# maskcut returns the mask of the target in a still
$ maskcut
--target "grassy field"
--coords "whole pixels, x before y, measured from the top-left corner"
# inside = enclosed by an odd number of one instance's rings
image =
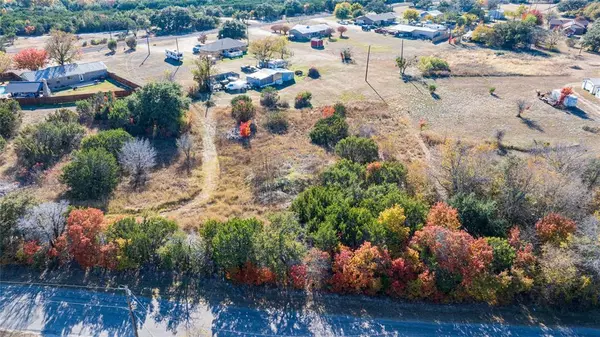
[[[105,80],[96,84],[84,86],[85,87],[79,87],[75,89],[69,89],[52,92],[53,96],[62,96],[78,94],[82,94],[113,91],[122,90],[124,88],[109,80]]]
[[[576,89],[581,101],[578,110],[558,110],[536,99],[536,89],[544,92],[567,86],[579,88],[583,77],[600,77],[600,56],[567,48],[564,42],[560,42],[560,53],[503,51],[484,48],[471,44],[453,46],[446,43],[434,44],[428,41],[404,40],[403,51],[405,57],[433,55],[446,59],[451,66],[451,76],[446,78],[422,78],[416,66],[407,70],[414,80],[406,82],[401,79],[394,61],[401,52],[402,39],[363,31],[357,26],[349,25],[346,39],[327,42],[323,50],[313,50],[308,43],[289,43],[292,53],[290,69],[306,71],[314,65],[321,74],[321,78],[296,77],[296,83],[279,91],[281,99],[290,103],[299,92],[311,91],[314,109],[302,110],[290,109],[286,112],[291,131],[284,135],[272,135],[264,128],[265,112],[259,109],[255,121],[259,131],[248,147],[224,137],[234,126],[228,106],[233,95],[219,92],[213,96],[216,106],[206,120],[199,111],[194,129],[198,140],[206,135],[205,123],[216,123],[216,130],[210,138],[216,146],[218,165],[208,178],[201,162],[189,176],[181,173],[180,158],[164,159],[143,191],[133,191],[124,180],[112,199],[105,207],[114,214],[140,212],[144,210],[162,210],[187,225],[195,225],[208,218],[223,219],[234,216],[263,216],[268,212],[286,207],[295,195],[325,167],[335,161],[335,156],[310,143],[308,133],[321,114],[321,107],[342,101],[350,107],[348,122],[353,134],[372,135],[379,145],[382,157],[397,159],[418,168],[419,175],[425,176],[425,167],[435,161],[422,139],[461,139],[475,143],[492,141],[498,131],[505,131],[504,144],[526,149],[536,144],[579,144],[591,155],[600,155],[600,135],[589,131],[600,128],[600,111],[598,99]],[[114,72],[141,84],[163,80],[168,76],[186,88],[193,84],[192,70],[193,60],[192,48],[197,42],[196,36],[179,38],[178,43],[187,60],[180,67],[164,62],[164,49],[175,46],[174,39],[151,42],[149,55],[144,47],[135,52],[106,55],[102,52],[84,53],[82,61],[102,61]],[[60,163],[49,173],[40,187],[40,195],[49,198],[59,198],[62,187],[53,172],[61,167]],[[217,63],[218,72],[239,71],[242,65],[257,63],[250,54],[242,58]],[[26,111],[26,123],[38,122],[48,113],[44,111]],[[272,35],[268,27],[250,29],[250,40]],[[530,106],[521,119],[516,117],[516,101],[524,99]],[[345,64],[340,61],[339,52],[349,47],[353,54],[353,63]],[[4,179],[11,180],[10,162],[15,159],[8,154],[2,170]],[[283,182],[286,188],[268,189],[264,183],[273,180]],[[332,17],[305,23],[326,23],[335,28],[337,24]],[[368,46],[372,45],[367,84],[365,77]],[[257,105],[261,93],[249,90],[249,94]],[[427,89],[428,84],[437,84],[436,95],[431,95]],[[211,188],[206,192],[207,179],[211,179]],[[491,87],[496,88],[494,97],[488,92]],[[200,146],[197,153],[200,157],[204,147]],[[185,211],[177,212],[178,207],[185,207]],[[208,41],[217,37],[212,33]]]

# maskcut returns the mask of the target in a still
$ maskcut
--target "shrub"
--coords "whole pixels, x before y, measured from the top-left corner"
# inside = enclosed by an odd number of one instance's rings
[[[347,112],[346,106],[342,103],[338,102],[333,106],[334,112],[337,115],[341,117],[345,117],[346,115],[346,110]]]
[[[383,162],[373,162],[367,166],[366,173],[366,182],[369,184],[375,184],[379,185],[386,184],[394,184],[400,187],[404,186],[406,183],[407,170],[401,162],[393,161],[387,161]]]
[[[438,87],[434,84],[430,84],[429,86],[428,84],[428,89],[431,94],[435,93],[435,92],[437,88]]]
[[[369,163],[378,160],[378,146],[375,141],[369,138],[351,136],[340,141],[336,144],[335,149],[336,154],[341,157],[349,160],[363,164]]]
[[[335,257],[333,264],[333,276],[331,281],[332,287],[334,292],[343,293],[363,293],[373,295],[381,291],[384,285],[384,281],[387,277],[387,270],[391,263],[388,252],[376,246],[372,246],[370,242],[367,242],[353,252],[346,247],[342,247],[340,251]]]
[[[120,220],[109,226],[106,231],[106,236],[109,241],[116,242],[127,242],[121,248],[122,255],[119,267],[124,268],[138,267],[151,262],[157,261],[160,247],[167,243],[170,237],[177,231],[178,227],[175,222],[161,217],[146,217],[139,221],[134,217],[128,217]]]
[[[115,101],[109,110],[107,116],[109,123],[112,128],[126,128],[130,123],[130,112],[128,106],[127,100],[123,99],[120,99]]]
[[[475,237],[490,236],[505,237],[508,224],[498,214],[497,204],[493,201],[481,200],[476,197],[474,193],[467,194],[458,193],[449,200],[450,205],[458,210],[460,221],[465,230]]]
[[[17,132],[22,120],[22,112],[20,106],[18,102],[14,100],[8,100],[0,102],[0,134],[3,138],[8,139],[12,138]]]
[[[320,77],[320,73],[316,67],[310,67],[308,71],[308,72],[307,76],[313,79],[316,79]]]
[[[485,239],[492,249],[493,253],[493,259],[491,265],[492,271],[495,273],[499,273],[506,270],[510,270],[513,264],[516,257],[516,251],[509,243],[506,239],[499,238],[495,237],[489,237]]]
[[[211,247],[214,261],[218,268],[226,271],[236,268],[240,268],[253,256],[255,236],[259,233],[262,228],[262,223],[254,218],[246,219],[233,218],[224,223],[211,222],[208,227],[205,223],[205,229],[202,234]]]
[[[132,50],[135,50],[137,46],[137,41],[135,37],[134,36],[130,36],[125,39],[125,42],[128,48]]]
[[[537,234],[542,243],[553,243],[557,245],[566,241],[569,236],[575,233],[576,227],[576,223],[572,220],[555,213],[551,213],[538,221],[535,226]]]
[[[113,155],[103,149],[92,149],[85,151],[80,151],[76,153],[72,161],[64,167],[62,172],[61,181],[69,187],[69,192],[72,197],[79,200],[97,200],[109,196],[117,185],[118,181],[118,166]]]
[[[115,52],[117,48],[117,41],[113,39],[109,39],[107,43],[107,47],[111,52]]]
[[[255,113],[255,108],[252,102],[252,99],[247,95],[240,95],[235,97],[231,101],[232,112],[232,117],[239,123],[246,122],[250,120],[254,117]]]
[[[426,226],[437,226],[447,228],[451,230],[456,230],[460,228],[461,224],[458,217],[458,211],[443,202],[439,202],[432,206],[427,217]]]
[[[319,120],[312,129],[309,136],[310,136],[312,143],[331,149],[335,147],[338,142],[348,136],[348,125],[342,117],[335,115],[330,117]]]
[[[260,105],[268,109],[273,109],[277,108],[278,103],[279,99],[279,96],[276,89],[272,87],[268,87],[264,89],[263,89],[261,93]]]
[[[86,130],[80,125],[76,123],[63,122],[59,118],[51,117],[48,121],[26,127],[20,134],[15,141],[15,150],[17,154],[18,160],[21,165],[29,168],[36,164],[41,164],[44,168],[58,161],[66,154],[78,147]]]
[[[133,139],[126,142],[122,147],[118,155],[119,162],[124,171],[130,175],[132,184],[136,187],[138,187],[146,183],[150,171],[156,164],[156,151],[147,139]]]
[[[309,91],[305,91],[300,93],[295,97],[294,107],[297,109],[312,107],[312,105],[310,101],[312,97],[312,95]]]
[[[68,109],[60,108],[62,109],[57,109],[57,110],[46,117],[46,122],[55,123],[78,123],[79,117],[77,113],[72,111]]]
[[[449,72],[450,68],[447,62],[443,59],[432,56],[424,56],[419,59],[418,67],[422,72],[425,76],[429,76],[434,75],[441,72]]]
[[[71,211],[67,220],[67,235],[69,248],[69,252],[76,262],[83,268],[88,268],[94,266],[99,262],[100,248],[99,236],[101,232],[104,219],[103,212],[97,209],[90,208],[88,209],[75,209]]]
[[[103,149],[112,154],[116,159],[124,144],[134,139],[130,134],[125,131],[121,129],[117,129],[113,130],[101,131],[94,135],[89,136],[83,139],[81,146],[82,150],[97,149]]]
[[[0,138],[0,154],[3,153],[5,148],[6,148],[7,142],[1,135]]]
[[[284,134],[287,132],[289,125],[286,114],[283,112],[279,112],[277,113],[272,113],[267,116],[266,128],[272,133],[277,134]]]
[[[95,112],[92,107],[90,100],[81,100],[76,102],[76,111],[79,117],[79,121],[81,124],[85,124],[87,125],[91,124],[94,119],[95,115]]]
[[[494,95],[495,93],[496,88],[494,87],[490,87],[489,89],[489,93],[490,95]]]

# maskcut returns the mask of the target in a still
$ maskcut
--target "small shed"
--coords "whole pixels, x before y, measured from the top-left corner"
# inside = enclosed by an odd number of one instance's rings
[[[312,38],[311,41],[311,47],[313,48],[320,49],[324,49],[323,40],[319,38]]]
[[[247,81],[251,86],[260,88],[273,85],[280,85],[294,80],[294,72],[286,69],[272,69],[264,68],[252,74],[248,74],[246,77]]]
[[[599,91],[600,93],[600,78],[585,78],[582,83],[582,89],[583,89],[589,92],[593,95],[596,95]]]

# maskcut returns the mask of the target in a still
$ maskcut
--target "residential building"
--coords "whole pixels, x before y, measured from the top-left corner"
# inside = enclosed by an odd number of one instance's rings
[[[397,36],[412,38],[423,39],[429,39],[434,41],[438,41],[449,37],[449,33],[447,27],[442,25],[432,24],[420,26],[399,24],[388,28],[386,30],[393,33]]]
[[[305,25],[295,25],[289,32],[290,39],[295,40],[305,40],[307,41],[313,38],[323,37],[328,35],[327,33],[331,28],[328,24],[323,24],[311,25],[313,26]]]
[[[202,54],[207,54],[215,56],[234,57],[241,56],[246,51],[247,47],[247,43],[237,40],[229,38],[223,38],[210,43],[204,45],[199,48],[199,52]]]
[[[362,25],[377,25],[377,26],[393,24],[396,19],[396,14],[393,12],[389,12],[385,13],[379,13],[381,14],[371,13],[357,17],[355,20],[356,23]]]
[[[108,70],[106,66],[103,62],[92,62],[88,63],[79,63],[69,64],[62,66],[55,66],[36,71],[22,72],[21,77],[24,81],[33,82],[40,82],[45,79],[49,88],[54,91],[58,89],[80,85],[86,83],[105,79],[108,75]]]
[[[501,20],[505,19],[505,13],[504,9],[498,8],[499,9],[495,9],[489,10],[488,15],[491,19],[496,20]]]
[[[433,16],[431,17],[435,18],[439,16],[442,16],[443,14],[441,11],[437,10],[432,10],[430,11],[425,11],[421,13],[420,14],[420,18],[422,19],[428,16]]]
[[[549,29],[552,30],[562,27],[562,25],[573,20],[569,19],[564,19],[554,18],[556,19],[551,19],[549,22]]]
[[[576,35],[580,35],[584,34],[586,30],[585,26],[577,21],[571,21],[566,23],[561,26],[562,31],[566,33],[567,34]]]

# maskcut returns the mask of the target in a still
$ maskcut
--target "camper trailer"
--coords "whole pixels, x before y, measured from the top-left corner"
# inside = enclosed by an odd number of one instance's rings
[[[167,50],[169,49],[165,50],[166,56],[167,59],[171,59],[179,62],[183,62],[183,53],[176,50]]]

